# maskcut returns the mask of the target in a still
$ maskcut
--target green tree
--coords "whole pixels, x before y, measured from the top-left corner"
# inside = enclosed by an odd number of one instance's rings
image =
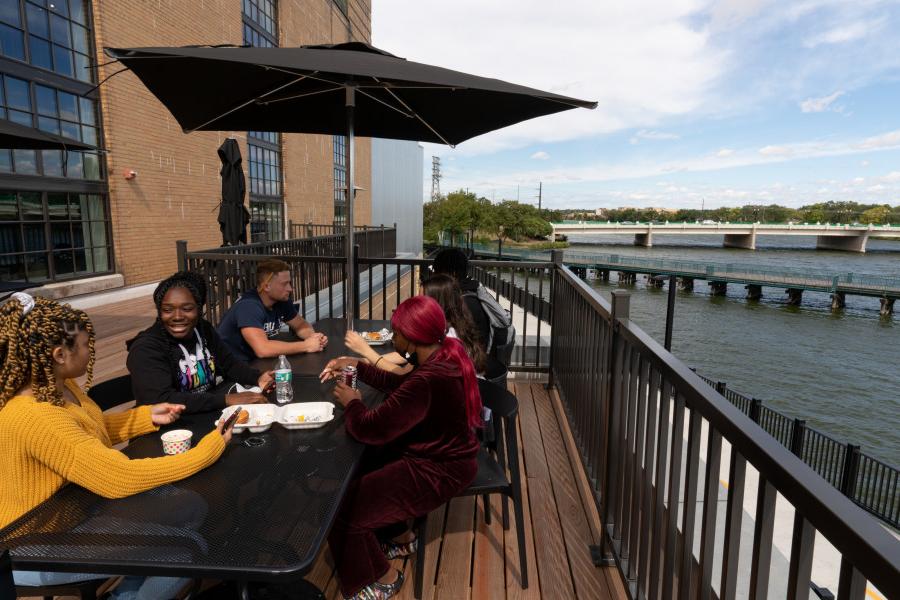
[[[884,224],[889,223],[892,211],[890,205],[880,205],[868,209],[861,213],[860,218],[860,222],[864,224]]]

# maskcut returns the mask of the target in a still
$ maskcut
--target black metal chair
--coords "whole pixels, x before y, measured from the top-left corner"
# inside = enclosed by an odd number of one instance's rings
[[[130,375],[125,375],[97,384],[90,389],[88,393],[89,397],[104,411],[128,402],[134,399],[131,377]]]
[[[3,550],[0,554],[0,600],[14,600],[16,596],[16,591],[12,576],[11,562],[8,550]]]
[[[527,561],[521,488],[521,476],[518,453],[517,432],[518,401],[516,397],[505,388],[481,379],[479,383],[483,405],[492,411],[492,424],[497,442],[495,454],[487,444],[481,447],[478,454],[478,471],[474,480],[459,496],[482,496],[484,503],[485,522],[491,523],[489,494],[503,493],[503,527],[508,530],[509,524],[506,497],[512,498],[517,528],[522,589],[528,589]],[[415,598],[421,599],[423,589],[428,514],[415,520],[414,526],[418,539],[415,569]],[[510,478],[506,473],[506,459],[508,455]]]
[[[104,576],[96,579],[72,583],[46,586],[16,586],[15,592],[18,597],[32,597],[39,596],[49,600],[56,596],[75,596],[83,600],[95,600],[98,596],[98,590],[110,579]],[[104,382],[92,387],[88,394],[95,403],[104,411],[127,402],[133,399],[130,375],[125,375]]]

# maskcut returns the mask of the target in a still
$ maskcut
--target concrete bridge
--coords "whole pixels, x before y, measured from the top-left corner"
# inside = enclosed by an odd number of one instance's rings
[[[550,239],[555,241],[558,235],[605,234],[622,234],[633,235],[635,245],[649,247],[653,245],[653,234],[722,235],[724,247],[756,249],[757,236],[765,235],[794,236],[816,236],[818,249],[865,252],[868,239],[875,238],[900,237],[900,226],[888,225],[798,224],[722,223],[628,223],[580,221],[572,222],[552,223],[553,231]]]

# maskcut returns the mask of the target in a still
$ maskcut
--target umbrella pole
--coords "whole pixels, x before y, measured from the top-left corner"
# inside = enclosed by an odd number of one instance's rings
[[[346,294],[344,301],[344,306],[348,332],[354,329],[354,318],[358,282],[356,276],[353,257],[354,249],[354,219],[353,215],[354,193],[354,122],[355,94],[356,90],[354,85],[346,85],[346,105],[347,133],[345,143],[345,163],[347,169],[345,207],[347,231],[346,236],[347,286],[345,286]]]

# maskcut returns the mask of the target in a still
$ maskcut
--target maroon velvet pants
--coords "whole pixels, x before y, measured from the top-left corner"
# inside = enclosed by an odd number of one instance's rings
[[[329,537],[329,543],[337,570],[343,595],[348,597],[385,575],[390,567],[376,536],[377,530],[427,513],[439,507],[468,486],[476,474],[477,466],[475,459],[445,462],[437,462],[407,458],[402,458],[369,472],[354,480],[350,485]]]

